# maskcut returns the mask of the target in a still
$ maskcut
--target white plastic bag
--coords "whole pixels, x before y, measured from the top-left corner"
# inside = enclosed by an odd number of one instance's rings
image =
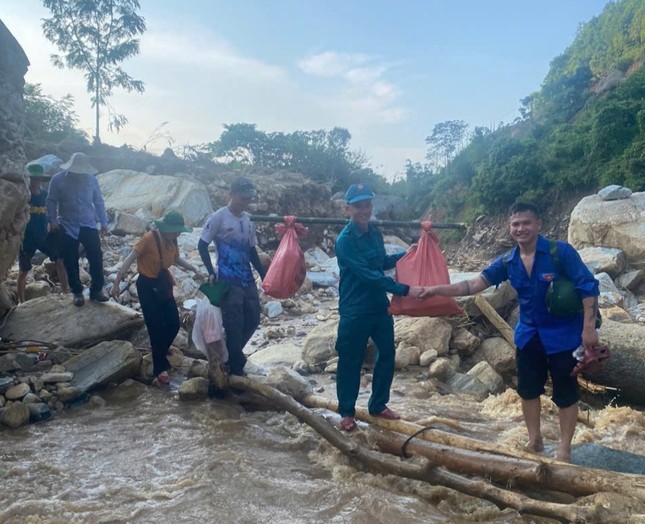
[[[208,299],[201,299],[197,307],[195,322],[193,327],[192,338],[196,348],[206,356],[209,361],[212,361],[215,357],[222,362],[228,362],[228,353],[223,335],[223,330],[222,317],[220,308],[212,305]]]

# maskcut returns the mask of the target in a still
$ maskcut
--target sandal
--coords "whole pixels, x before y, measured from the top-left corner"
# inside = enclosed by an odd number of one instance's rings
[[[349,416],[347,417],[343,417],[341,420],[340,425],[340,429],[344,431],[349,432],[353,431],[357,426],[356,422],[354,417]]]

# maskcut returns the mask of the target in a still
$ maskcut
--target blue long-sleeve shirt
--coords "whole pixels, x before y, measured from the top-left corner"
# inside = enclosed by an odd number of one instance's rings
[[[107,228],[108,224],[104,201],[97,179],[93,175],[70,173],[66,171],[62,171],[54,175],[50,183],[46,204],[47,210],[47,219],[49,224],[60,225],[69,236],[78,239],[80,228],[85,227],[97,229],[97,222],[100,222],[102,228]]]
[[[580,345],[584,318],[582,313],[569,317],[557,317],[550,314],[546,306],[546,293],[550,283],[558,274],[558,269],[551,256],[548,238],[538,236],[532,272],[528,275],[519,253],[519,248],[514,248],[510,257],[506,255],[500,256],[483,271],[482,275],[490,285],[496,285],[508,279],[517,292],[520,306],[520,318],[515,330],[514,340],[517,347],[521,350],[536,333],[538,335],[548,355],[574,349]],[[583,262],[575,249],[567,242],[557,242],[559,264],[566,278],[573,282],[582,299],[599,295],[599,286],[597,281]]]
[[[336,241],[335,249],[340,272],[339,295],[339,314],[346,316],[359,316],[386,313],[389,303],[386,292],[401,296],[407,295],[410,287],[384,275],[384,271],[395,267],[396,263],[404,254],[386,255],[383,238],[378,229],[370,224],[366,232],[361,231],[351,220],[341,232]]]

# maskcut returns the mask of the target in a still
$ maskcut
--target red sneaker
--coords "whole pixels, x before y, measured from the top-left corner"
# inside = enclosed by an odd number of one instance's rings
[[[352,431],[357,427],[356,422],[354,417],[343,417],[341,420],[340,425],[340,429],[347,432],[351,432]]]
[[[376,417],[383,418],[387,420],[398,420],[401,418],[397,413],[390,409],[391,408],[386,407],[383,411],[377,414],[370,414],[371,416]]]

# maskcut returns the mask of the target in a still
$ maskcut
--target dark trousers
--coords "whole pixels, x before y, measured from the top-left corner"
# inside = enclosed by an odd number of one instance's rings
[[[254,283],[246,287],[231,284],[220,305],[224,329],[226,337],[226,344],[229,354],[230,373],[241,375],[246,362],[246,358],[243,352],[244,347],[254,333],[260,322],[260,306],[257,288]]]
[[[83,244],[89,264],[91,280],[90,289],[91,293],[97,293],[101,291],[104,285],[103,262],[103,257],[100,238],[98,230],[81,226],[78,239],[74,239],[66,233],[60,236],[60,254],[63,259],[64,264],[68,277],[70,290],[74,293],[82,293],[83,288],[79,275],[79,256],[78,254],[79,244]]]
[[[372,382],[372,391],[368,404],[368,411],[372,414],[378,414],[384,410],[389,400],[390,390],[394,374],[395,353],[393,319],[391,315],[385,314],[356,317],[341,317],[339,322],[336,349],[339,358],[337,368],[337,394],[339,405],[339,412],[342,417],[355,416],[355,404],[359,394],[361,369],[364,360],[368,339],[372,337],[377,349]]]
[[[168,351],[180,328],[180,322],[176,302],[172,295],[164,298],[160,297],[156,290],[158,280],[139,274],[136,284],[139,300],[150,340],[153,365],[153,375],[156,376],[171,368],[167,358]]]

